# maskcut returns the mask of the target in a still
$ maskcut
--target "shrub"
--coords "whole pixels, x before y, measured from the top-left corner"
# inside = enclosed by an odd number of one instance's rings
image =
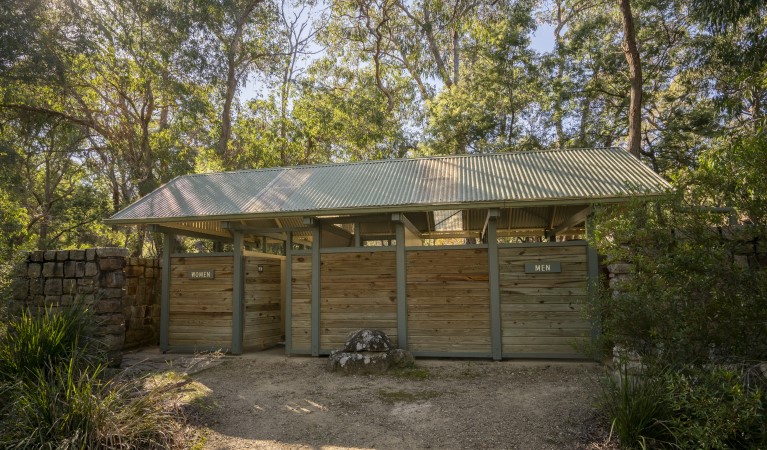
[[[634,205],[628,209],[615,210],[602,218],[599,246],[610,262],[616,261],[629,262],[632,267],[632,278],[622,283],[617,294],[605,292],[598,300],[596,313],[601,321],[605,339],[638,352],[646,359],[659,356],[665,364],[706,364],[712,362],[724,363],[733,358],[737,360],[767,360],[767,277],[764,270],[754,266],[744,267],[734,255],[741,247],[750,246],[754,236],[767,236],[767,230],[760,228],[741,229],[715,226],[717,217],[682,205],[678,198],[670,198],[653,205]]]
[[[87,337],[90,319],[88,312],[81,305],[62,311],[46,310],[36,315],[26,311],[9,322],[7,332],[0,336],[0,448],[36,449],[40,448],[61,449],[161,449],[179,446],[182,439],[173,390],[163,387],[144,389],[143,380],[130,380],[107,377],[103,368],[104,356]]]
[[[679,447],[687,449],[723,449],[727,448],[750,449],[766,448],[767,444],[767,400],[764,396],[763,386],[744,386],[744,370],[739,367],[712,366],[705,368],[691,368],[668,375],[666,401],[671,412],[670,426],[674,431],[674,436]]]
[[[627,364],[622,362],[617,377],[609,377],[598,406],[610,424],[611,434],[616,436],[624,447],[657,448],[669,445],[673,442],[673,436],[667,424],[670,416],[665,399],[666,392],[663,374],[655,373],[648,373],[636,370],[629,370]]]
[[[73,362],[84,365],[97,363],[99,357],[98,346],[88,338],[91,325],[91,318],[87,308],[82,305],[77,305],[56,312],[52,307],[45,309],[37,315],[28,310],[23,310],[16,318],[8,321],[7,329],[0,339],[0,381],[8,382],[19,379],[33,380],[37,378],[39,370],[48,370],[62,364]]]

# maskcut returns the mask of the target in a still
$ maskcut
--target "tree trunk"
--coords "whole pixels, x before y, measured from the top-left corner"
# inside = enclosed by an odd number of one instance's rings
[[[630,0],[619,0],[622,18],[624,37],[622,45],[622,49],[626,58],[629,68],[630,90],[630,101],[628,118],[629,122],[628,145],[628,151],[637,158],[640,158],[641,140],[641,132],[642,82],[643,84],[640,56],[637,45],[633,14],[631,9]]]
[[[231,138],[232,105],[237,86],[236,67],[235,56],[237,52],[238,42],[234,41],[228,57],[228,62],[224,104],[221,119],[221,134],[219,139],[218,154],[225,168],[229,168],[230,160],[229,149],[228,144]]]

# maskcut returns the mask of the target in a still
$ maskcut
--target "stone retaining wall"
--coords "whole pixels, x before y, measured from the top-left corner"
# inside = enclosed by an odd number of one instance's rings
[[[59,308],[70,306],[77,301],[85,303],[93,313],[97,324],[96,336],[104,345],[113,363],[119,363],[121,351],[127,348],[148,344],[156,344],[159,336],[159,303],[158,299],[160,272],[158,261],[150,259],[127,258],[128,250],[123,248],[97,248],[84,250],[37,251],[26,254],[25,260],[17,266],[14,274],[12,310],[26,307],[34,310],[45,307]]]

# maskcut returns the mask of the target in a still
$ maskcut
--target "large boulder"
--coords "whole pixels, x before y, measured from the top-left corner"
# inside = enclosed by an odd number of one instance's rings
[[[392,369],[409,367],[414,364],[414,359],[411,353],[401,349],[394,349],[388,336],[381,330],[362,329],[351,333],[347,339],[343,349],[331,353],[327,365],[329,371],[350,374],[380,374]]]
[[[386,334],[380,330],[362,329],[352,333],[346,340],[343,352],[387,352],[393,348],[390,340]]]
[[[393,349],[387,352],[356,352],[334,351],[329,355],[327,367],[330,372],[342,372],[346,374],[381,374],[393,369],[411,367],[414,363],[414,359],[411,353],[401,349]]]

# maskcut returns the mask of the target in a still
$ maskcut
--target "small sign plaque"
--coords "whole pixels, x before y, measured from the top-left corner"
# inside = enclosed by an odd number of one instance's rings
[[[561,266],[560,262],[556,261],[541,261],[539,262],[531,262],[525,263],[525,273],[561,273]]]
[[[189,271],[189,276],[187,277],[191,280],[208,280],[215,279],[215,270],[209,269],[211,270],[195,270]]]

